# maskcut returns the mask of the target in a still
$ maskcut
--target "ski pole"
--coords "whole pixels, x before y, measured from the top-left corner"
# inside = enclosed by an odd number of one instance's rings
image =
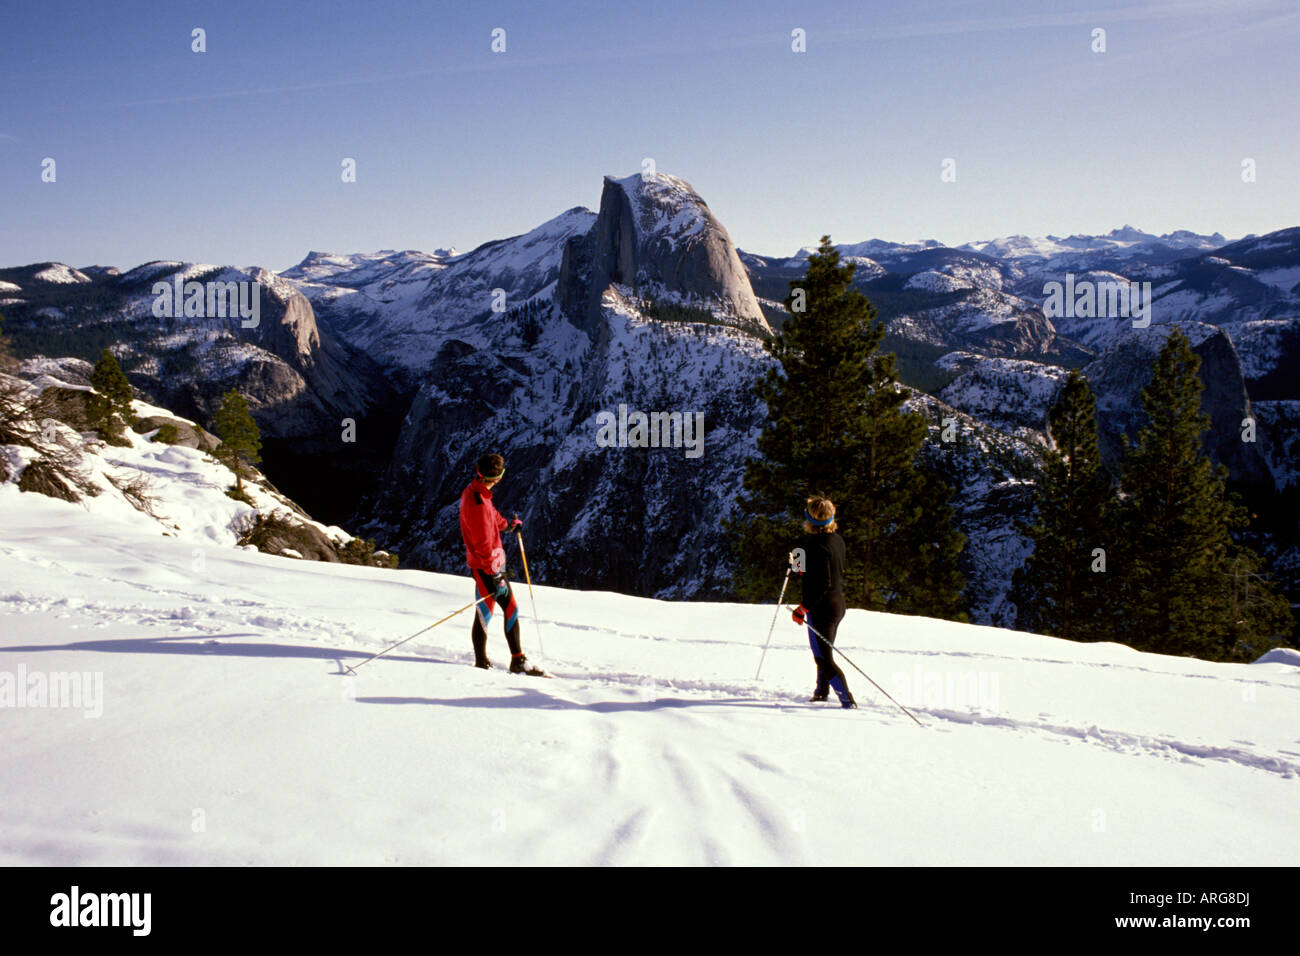
[[[840,650],[840,655],[856,670],[892,702],[911,718],[919,726],[924,726],[909,710],[893,698]],[[805,623],[810,631],[820,639],[829,648],[834,652],[834,645],[828,640],[815,628],[808,622],[805,615]],[[789,611],[793,612],[799,609],[786,607]]]
[[[535,625],[537,632],[540,656],[545,660],[545,654],[541,636],[540,622],[538,618],[534,594],[531,582],[523,539],[520,531],[516,530],[516,533],[530,597]]]
[[[384,649],[358,664],[356,668],[360,667],[398,647],[425,632],[434,628],[455,616],[487,599],[494,595],[486,595],[447,615],[441,619],[423,628],[406,638]],[[344,671],[355,675],[355,668],[351,666],[345,666]]]
[[[788,566],[782,585],[776,608],[766,641],[764,645],[758,668],[756,671],[755,680],[759,679],[759,675],[765,659],[766,652],[770,643],[778,616],[783,605],[783,600],[785,591],[788,585],[791,570]]]

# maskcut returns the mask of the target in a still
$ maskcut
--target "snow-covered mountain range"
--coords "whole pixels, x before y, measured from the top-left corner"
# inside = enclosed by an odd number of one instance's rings
[[[1200,235],[1184,229],[1161,235],[1147,233],[1128,224],[1101,236],[1073,235],[1064,238],[1055,236],[1033,238],[1020,235],[964,244],[958,248],[975,251],[1001,259],[1014,259],[1022,262],[1037,261],[1055,268],[1061,268],[1075,261],[1095,264],[1098,258],[1135,259],[1182,258],[1190,253],[1203,252],[1226,245],[1228,241],[1222,234]]]
[[[604,180],[597,211],[575,206],[528,232],[463,252],[313,253],[284,273],[160,261],[127,272],[44,263],[0,271],[0,311],[21,353],[91,357],[111,345],[142,395],[198,421],[209,421],[219,393],[232,386],[247,392],[268,441],[266,470],[279,486],[316,515],[376,538],[413,566],[452,571],[462,566],[454,504],[479,452],[497,448],[510,458],[501,503],[524,517],[536,547],[533,572],[550,583],[668,597],[725,595],[731,555],[720,523],[732,506],[764,415],[749,389],[770,364],[761,339],[786,318],[780,301],[805,268],[808,249],[781,258],[740,251],[697,192],[676,176],[650,173]],[[1295,436],[1300,415],[1300,228],[1240,240],[1178,232],[1156,237],[1127,226],[1102,237],[1010,238],[965,244],[858,242],[837,247],[858,267],[855,281],[877,307],[917,408],[933,423],[926,454],[956,487],[959,523],[970,539],[965,561],[974,620],[1011,626],[1010,577],[1028,547],[1016,524],[1029,517],[1049,406],[1068,368],[1083,368],[1099,395],[1104,445],[1113,461],[1138,422],[1138,395],[1165,332],[1176,324],[1189,332],[1200,354],[1212,429],[1206,445],[1242,485],[1277,496],[1300,475]],[[202,317],[155,318],[154,282],[249,280],[263,288],[260,326]],[[611,446],[598,440],[604,416],[639,412],[704,418],[700,456],[669,435],[664,447]],[[1052,309],[1051,288],[1148,289],[1149,325],[1092,308]],[[1274,558],[1300,575],[1294,544],[1280,535]],[[959,421],[963,442],[939,441],[945,418]],[[1258,441],[1242,443],[1240,425],[1247,416],[1258,421]]]

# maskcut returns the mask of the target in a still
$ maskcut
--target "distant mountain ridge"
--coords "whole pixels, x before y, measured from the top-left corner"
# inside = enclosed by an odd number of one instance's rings
[[[1220,233],[1205,235],[1188,230],[1177,230],[1162,235],[1152,234],[1127,224],[1100,235],[1075,234],[1065,237],[1056,236],[1032,237],[1021,234],[948,246],[934,239],[900,242],[876,238],[857,242],[837,243],[836,248],[844,256],[871,258],[879,254],[894,256],[934,249],[948,248],[979,253],[1002,259],[1050,259],[1056,256],[1084,253],[1110,253],[1120,255],[1152,254],[1160,250],[1202,252],[1228,245],[1230,241]],[[816,246],[804,246],[788,259],[805,259],[816,250]],[[769,260],[781,257],[763,256]]]
[[[373,536],[415,566],[454,571],[463,565],[453,507],[476,454],[491,447],[511,458],[504,505],[523,514],[539,547],[533,571],[552,583],[671,597],[724,596],[731,557],[719,523],[734,501],[765,414],[750,387],[772,364],[761,341],[787,319],[781,301],[806,268],[806,253],[773,258],[739,250],[698,193],[682,178],[655,173],[604,177],[597,212],[576,205],[527,232],[461,251],[312,252],[283,273],[159,261],[128,270],[43,263],[0,271],[0,309],[20,351],[51,354],[74,345],[83,359],[111,344],[138,389],[200,422],[225,387],[244,389],[271,443],[267,474],[313,513]],[[1084,368],[1098,393],[1104,446],[1111,461],[1139,421],[1134,411],[1156,348],[1173,325],[1187,329],[1202,356],[1207,410],[1215,424],[1206,445],[1243,483],[1277,493],[1300,478],[1294,437],[1300,427],[1300,228],[1236,240],[1179,231],[1159,237],[1126,226],[1104,236],[1010,237],[961,246],[872,240],[836,246],[857,267],[856,284],[876,306],[913,394],[909,404],[932,423],[925,455],[957,489],[958,523],[971,539],[964,559],[974,620],[1010,626],[1017,612],[1008,594],[1011,573],[1027,552],[1018,524],[1032,515],[1033,483],[1046,441],[1046,412],[1067,369]],[[258,281],[268,304],[259,330],[198,318],[161,323],[150,315],[150,283],[175,277]],[[608,448],[596,443],[598,415],[620,408],[703,413],[706,426],[702,464],[673,449]],[[1048,317],[1045,286],[1069,273],[1083,281],[1151,283],[1153,324],[1145,331],[1113,316]],[[1260,441],[1244,448],[1237,426],[1249,415],[1258,421]],[[963,441],[948,445],[937,437],[946,418],[958,421]],[[355,441],[340,439],[353,421]]]

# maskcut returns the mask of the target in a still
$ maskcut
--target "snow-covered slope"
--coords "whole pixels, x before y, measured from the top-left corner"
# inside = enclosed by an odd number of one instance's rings
[[[466,254],[430,254],[408,251],[345,256],[311,252],[303,262],[281,274],[306,295],[321,318],[352,347],[374,357],[380,364],[410,372],[420,372],[433,360],[442,341],[449,335],[474,336],[475,326],[494,314],[494,308],[516,308],[553,285],[559,272],[564,244],[570,236],[585,234],[595,221],[595,213],[577,206],[522,235],[485,244]],[[499,302],[494,291],[500,289],[505,297]]]
[[[948,404],[989,425],[1018,438],[1045,443],[1048,413],[1060,385],[1069,373],[1062,367],[1029,361],[983,356],[965,352],[954,352],[940,358],[934,365],[960,373],[955,380],[938,393],[938,397]]]
[[[463,615],[346,677],[340,671],[467,602],[468,578],[299,562],[228,548],[211,548],[196,571],[194,545],[6,486],[0,492],[0,689],[27,706],[0,706],[0,862],[7,864],[824,864],[1291,865],[1300,829],[1295,802],[1300,753],[1293,719],[1300,701],[1296,652],[1251,665],[1215,664],[984,628],[850,611],[837,645],[920,718],[919,728],[850,669],[859,711],[804,703],[814,675],[805,638],[781,619],[760,680],[753,679],[772,607],[685,603],[537,588],[537,602],[552,681],[469,667],[468,620]],[[45,684],[85,692],[72,707],[41,706],[33,688]],[[539,628],[525,611],[524,646],[537,657]],[[505,646],[494,622],[490,651],[500,657]]]
[[[94,432],[77,430],[86,423],[78,408],[93,390],[45,372],[28,384],[0,372],[0,389],[20,388],[21,401],[29,410],[25,423],[18,426],[19,443],[0,444],[0,487],[20,493],[13,506],[37,507],[46,495],[59,495],[81,511],[88,522],[130,526],[138,533],[171,537],[203,548],[243,546],[292,555],[336,562],[355,537],[342,528],[317,522],[251,468],[242,483],[243,501],[226,493],[236,484],[233,472],[209,453],[220,442],[193,422],[136,399],[131,406],[137,420],[135,428],[124,428],[117,443],[107,443]],[[46,367],[58,373],[66,370],[49,361],[28,363],[24,375]],[[253,535],[258,517],[275,519],[263,534]],[[174,432],[170,442],[159,437],[163,425]],[[75,373],[76,359],[62,363]]]

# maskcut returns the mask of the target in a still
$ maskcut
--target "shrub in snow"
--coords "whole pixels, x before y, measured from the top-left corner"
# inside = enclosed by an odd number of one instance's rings
[[[24,397],[27,389],[21,381],[4,375],[0,375],[0,444],[17,445],[28,445],[33,427],[25,404]]]
[[[125,424],[121,416],[114,411],[113,404],[107,397],[89,389],[60,385],[46,385],[31,405],[30,413],[34,422],[42,422],[48,419],[63,423],[78,432],[95,431],[104,442],[119,447],[129,447],[130,442],[125,433]]]
[[[239,536],[239,545],[251,545],[261,552],[278,555],[290,550],[305,559],[338,563],[340,559],[333,542],[316,526],[296,520],[286,511],[279,511],[269,514],[257,512],[241,516],[232,524],[232,528]]]
[[[343,563],[390,568],[395,568],[399,565],[397,556],[384,551],[375,551],[375,541],[357,537],[350,540],[338,548],[338,557]]]
[[[84,486],[80,486],[69,474],[46,459],[38,458],[27,465],[23,470],[18,482],[19,491],[37,493],[75,503],[83,499]]]
[[[109,481],[133,507],[157,520],[166,520],[157,512],[157,502],[151,493],[152,487],[148,477],[141,472],[120,477],[116,476],[109,476]]]
[[[255,502],[241,486],[237,485],[232,485],[226,491],[226,495],[230,498],[252,506],[256,506]]]

